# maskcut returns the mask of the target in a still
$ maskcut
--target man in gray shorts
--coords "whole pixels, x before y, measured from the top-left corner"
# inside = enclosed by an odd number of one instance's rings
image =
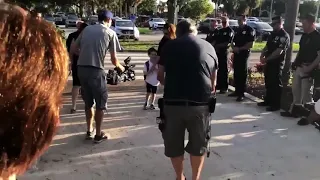
[[[78,76],[80,81],[82,97],[85,103],[85,107],[87,126],[87,130],[86,139],[92,139],[94,134],[93,121],[93,113],[96,124],[96,133],[94,137],[94,142],[99,143],[108,138],[105,133],[101,130],[101,126],[104,114],[104,110],[106,110],[107,100],[108,97],[106,83],[106,75],[104,69],[104,61],[109,50],[112,62],[115,66],[123,71],[124,67],[118,62],[116,51],[120,49],[120,45],[116,34],[110,27],[112,22],[113,14],[109,11],[103,9],[98,16],[99,24],[86,27],[82,33],[81,33],[72,47],[72,52],[79,50],[78,69]],[[94,114],[93,106],[95,102],[96,106],[96,111]]]
[[[203,166],[211,131],[210,122],[211,117],[209,111],[208,104],[210,96],[215,92],[217,67],[217,56],[214,48],[207,42],[195,36],[196,32],[196,28],[187,21],[180,21],[177,26],[177,39],[167,43],[163,48],[160,57],[158,79],[164,86],[164,105],[165,127],[163,131],[163,136],[165,148],[165,155],[171,159],[174,168],[177,176],[177,180],[184,180],[183,167],[184,151],[188,152],[191,156],[192,176],[192,180],[199,180]],[[184,144],[185,134],[186,129],[189,133],[189,141],[187,145]]]

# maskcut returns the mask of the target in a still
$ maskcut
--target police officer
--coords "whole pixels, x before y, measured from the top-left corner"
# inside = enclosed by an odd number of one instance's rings
[[[218,36],[216,40],[215,46],[214,46],[216,50],[219,62],[219,67],[217,77],[217,89],[220,90],[220,94],[224,94],[227,92],[228,88],[228,57],[227,59],[228,53],[228,49],[233,40],[234,34],[233,30],[229,27],[229,20],[226,16],[221,18],[222,22],[222,27],[218,32]]]
[[[206,40],[208,42],[214,46],[216,42],[218,36],[219,30],[217,26],[217,22],[214,18],[211,23],[211,27],[210,31],[207,35]]]
[[[237,101],[239,101],[239,102],[244,100],[244,95],[246,88],[247,77],[248,69],[248,59],[250,54],[250,50],[253,46],[253,45],[255,38],[255,30],[246,24],[246,17],[245,15],[241,15],[238,20],[239,26],[239,27],[235,29],[235,34],[233,43],[232,47],[234,55],[234,60],[233,64],[234,70],[234,74],[235,92],[231,94],[228,95],[231,97],[237,97]]]
[[[275,16],[277,17],[272,18],[272,25],[274,30],[269,37],[266,45],[261,54],[260,58],[261,64],[265,64],[264,73],[265,77],[265,81],[266,95],[263,102],[259,103],[258,102],[258,106],[267,106],[267,111],[275,111],[280,110],[281,98],[282,86],[282,82],[281,77],[285,59],[286,52],[289,46],[290,38],[287,32],[283,28],[283,22],[280,16]]]

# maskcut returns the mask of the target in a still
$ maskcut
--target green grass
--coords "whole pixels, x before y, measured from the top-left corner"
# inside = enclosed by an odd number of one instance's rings
[[[141,34],[143,35],[152,34],[152,30],[151,30],[148,28],[140,28],[141,27],[138,28],[140,33]]]
[[[157,48],[159,42],[157,41],[122,41],[121,44],[125,50],[136,51],[146,51],[150,48],[153,47]],[[253,46],[252,51],[261,51],[264,47],[266,43],[264,42],[257,42],[254,44],[254,48]],[[298,51],[299,47],[299,44],[295,43],[293,45],[293,49],[294,51]]]

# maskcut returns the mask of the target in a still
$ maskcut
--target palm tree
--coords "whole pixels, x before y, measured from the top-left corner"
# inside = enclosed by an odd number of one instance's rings
[[[166,2],[159,1],[161,2],[158,4],[158,10],[160,13],[164,13],[165,10],[167,6]]]

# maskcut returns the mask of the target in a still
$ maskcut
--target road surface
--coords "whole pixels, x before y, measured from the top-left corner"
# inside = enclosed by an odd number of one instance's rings
[[[140,41],[160,41],[163,35],[162,32],[156,31],[158,32],[154,32],[154,34],[150,35],[140,35]],[[64,26],[60,26],[63,31],[64,29],[66,37],[68,37],[69,34],[77,30],[75,29],[77,28],[65,28]],[[299,41],[301,37],[300,35],[296,36],[295,35],[294,42],[299,42]],[[205,38],[207,36],[204,34],[199,34],[198,36],[201,38]]]

